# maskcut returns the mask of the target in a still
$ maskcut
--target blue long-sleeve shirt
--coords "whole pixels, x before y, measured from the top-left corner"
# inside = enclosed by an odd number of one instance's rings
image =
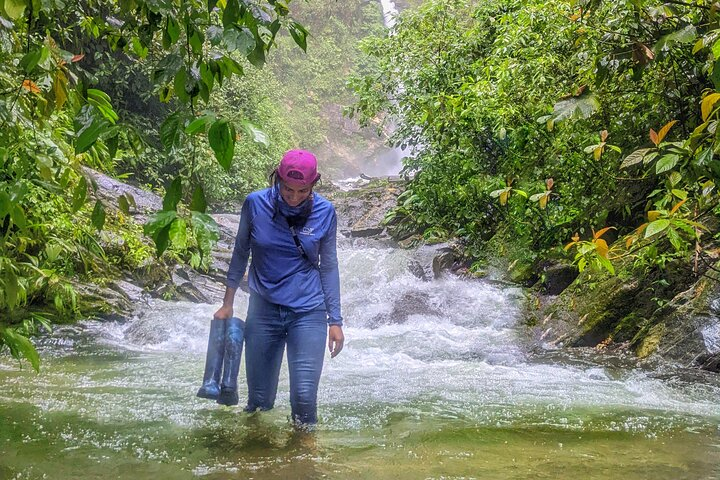
[[[309,259],[304,258],[298,250],[286,218],[277,212],[275,195],[272,187],[249,194],[243,204],[234,249],[227,276],[227,287],[237,288],[243,278],[251,251],[252,259],[248,273],[250,290],[267,301],[288,307],[297,312],[311,311],[324,304],[328,315],[328,323],[332,325],[342,325],[340,302],[339,272],[336,247],[337,221],[335,209],[331,202],[313,191],[313,208],[304,226],[295,231]]]

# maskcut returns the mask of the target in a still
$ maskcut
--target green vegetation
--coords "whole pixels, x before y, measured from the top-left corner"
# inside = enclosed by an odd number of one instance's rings
[[[39,359],[27,337],[60,322],[96,314],[98,296],[87,293],[82,285],[104,284],[126,272],[166,271],[165,265],[181,261],[201,270],[209,266],[211,249],[218,236],[217,225],[206,212],[209,207],[233,210],[245,194],[266,184],[268,172],[286,148],[300,144],[311,149],[324,141],[335,117],[327,111],[349,98],[341,76],[362,63],[355,39],[379,25],[379,14],[364,2],[298,2],[298,16],[291,15],[287,2],[189,1],[49,1],[8,0],[0,3],[0,173],[0,352],[6,347],[15,358],[26,357],[37,370]],[[107,203],[83,165],[117,176],[162,194],[162,209],[154,213],[143,227],[134,223],[135,200],[129,193]],[[322,18],[308,24],[316,31],[311,35],[303,21]],[[279,60],[262,69],[275,54]],[[317,86],[309,98],[308,84]]]
[[[400,237],[417,230],[435,238],[439,232],[465,239],[469,254],[479,258],[497,253],[486,248],[510,241],[521,254],[520,265],[565,258],[568,250],[579,267],[613,271],[622,264],[622,276],[650,277],[661,275],[672,263],[701,274],[712,261],[717,233],[719,160],[720,144],[716,133],[720,103],[720,23],[713,2],[612,1],[586,0],[562,2],[500,0],[478,2],[431,0],[401,16],[394,36],[365,41],[364,49],[378,61],[378,70],[371,75],[357,76],[352,82],[359,98],[352,111],[366,124],[379,118],[399,120],[394,141],[414,147],[417,154],[406,162],[404,170],[413,180],[388,219]],[[487,241],[499,235],[502,241]]]

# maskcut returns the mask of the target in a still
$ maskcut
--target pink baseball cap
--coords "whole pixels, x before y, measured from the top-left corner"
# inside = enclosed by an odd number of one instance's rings
[[[279,177],[286,183],[296,186],[305,186],[312,185],[319,177],[317,170],[317,159],[310,151],[299,150],[289,150],[284,155],[277,170]]]

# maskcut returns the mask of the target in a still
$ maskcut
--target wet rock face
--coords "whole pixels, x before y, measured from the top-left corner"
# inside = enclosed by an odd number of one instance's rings
[[[443,272],[451,270],[455,266],[457,259],[455,251],[451,245],[447,243],[432,245],[422,245],[414,251],[413,256],[408,265],[408,268],[413,275],[425,281],[428,281],[439,278]]]
[[[566,288],[572,284],[579,274],[577,267],[571,264],[551,264],[543,267],[543,278],[541,286],[545,294],[550,295],[558,295],[563,292]]]
[[[711,353],[701,355],[696,358],[695,362],[701,369],[709,371],[716,373],[720,373],[720,352],[716,352],[718,353],[710,354]]]
[[[388,237],[385,226],[383,222],[388,211],[397,205],[397,198],[403,190],[402,181],[395,181],[385,178],[379,178],[368,180],[361,180],[355,185],[351,185],[349,190],[341,190],[324,186],[318,191],[334,203],[338,216],[338,228],[344,236],[357,238],[384,238]]]
[[[98,187],[96,193],[99,198],[108,204],[115,206],[117,208],[119,196],[128,195],[132,197],[130,212],[138,222],[144,222],[151,213],[162,209],[162,198],[156,194],[122,182],[106,175],[86,167],[83,167],[83,171]]]

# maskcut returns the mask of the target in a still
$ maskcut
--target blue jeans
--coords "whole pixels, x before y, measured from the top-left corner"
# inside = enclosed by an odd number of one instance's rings
[[[284,351],[287,345],[288,364],[290,379],[290,401],[293,421],[300,424],[317,424],[317,393],[323,364],[327,332],[327,317],[325,308],[302,313],[295,313],[286,307],[268,302],[257,295],[251,295],[247,314],[245,332],[245,355],[248,390],[248,403],[245,411],[268,410],[273,408],[276,396],[281,365]]]

